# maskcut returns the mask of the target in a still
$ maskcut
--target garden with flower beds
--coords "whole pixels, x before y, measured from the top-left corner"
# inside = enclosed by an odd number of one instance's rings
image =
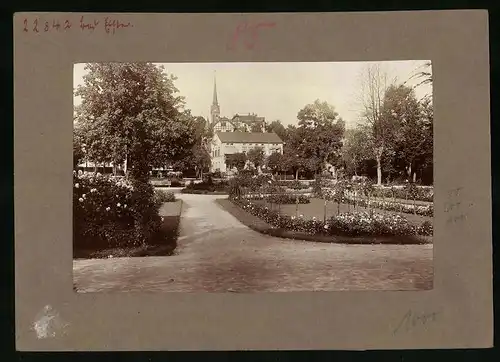
[[[359,243],[408,243],[412,244],[432,243],[433,226],[432,219],[432,204],[421,205],[424,201],[412,204],[397,202],[392,192],[393,200],[379,201],[373,195],[377,193],[371,185],[355,185],[345,182],[327,183],[320,184],[320,179],[312,186],[313,193],[300,193],[301,187],[295,188],[296,192],[292,193],[278,181],[261,179],[235,179],[230,187],[230,206],[224,200],[221,204],[248,226],[260,224],[259,231],[277,236],[328,242]],[[408,195],[408,187],[398,193]],[[234,205],[243,211],[243,213],[234,209]],[[255,217],[262,221],[257,223]],[[427,196],[431,191],[425,191]],[[263,221],[267,227],[263,227]]]
[[[176,200],[173,193],[162,190],[155,190],[150,183],[134,183],[122,177],[117,177],[90,172],[73,171],[73,253],[75,258],[94,258],[128,256],[170,255],[176,247],[177,234],[180,218],[180,201]],[[167,214],[161,215],[160,209],[167,203],[173,206]]]

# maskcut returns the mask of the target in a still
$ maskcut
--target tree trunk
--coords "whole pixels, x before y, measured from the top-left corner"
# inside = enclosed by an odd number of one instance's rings
[[[124,174],[126,178],[128,175],[128,155],[125,156],[124,165]]]
[[[377,185],[381,186],[380,185],[382,184],[382,177],[381,160],[381,155],[377,155],[376,157],[377,167]]]
[[[325,198],[324,203],[324,215],[323,222],[326,223],[327,206],[327,201]]]
[[[412,166],[411,162],[409,162],[406,168],[407,169],[407,173],[408,179],[411,179],[412,175]]]
[[[416,172],[413,172],[413,179],[412,177],[413,183],[416,183]]]
[[[298,180],[299,178],[299,171],[297,168],[295,176],[295,180]]]

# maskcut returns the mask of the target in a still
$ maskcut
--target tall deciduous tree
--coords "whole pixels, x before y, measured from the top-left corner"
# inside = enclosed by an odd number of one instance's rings
[[[127,175],[136,180],[147,182],[150,166],[164,166],[169,160],[182,158],[194,143],[193,131],[188,124],[192,117],[190,113],[182,110],[183,102],[181,97],[176,96],[177,90],[174,85],[175,77],[164,72],[163,68],[150,63],[90,63],[84,68],[89,71],[84,77],[84,83],[77,88],[75,95],[81,97],[82,103],[76,109],[77,120],[75,126],[85,130],[89,156],[99,161],[112,161],[118,164],[125,160]]]
[[[382,165],[383,157],[390,147],[394,134],[394,126],[389,119],[385,118],[383,112],[384,98],[388,85],[387,74],[382,70],[378,64],[368,66],[362,75],[361,94],[361,100],[363,108],[363,118],[369,132],[369,142],[375,159],[377,164],[377,184],[381,186],[382,180]]]
[[[239,153],[230,154],[226,155],[226,163],[230,168],[235,167],[239,171],[243,170],[247,161],[247,154],[241,152]]]
[[[327,103],[317,100],[312,104],[308,104],[298,112],[298,127],[289,139],[289,143],[306,162],[302,163],[311,171],[316,172],[321,171],[326,169],[328,163],[336,164],[341,155],[342,140],[345,129],[345,123],[338,115],[333,106]]]
[[[370,158],[371,154],[371,150],[368,149],[368,135],[365,127],[360,127],[350,130],[346,130],[346,135],[345,140],[343,146],[342,154],[342,158],[345,163],[348,173],[352,175],[353,174],[357,176],[357,172],[362,162]]]
[[[304,108],[299,111],[297,117],[299,126],[310,128],[315,128],[320,125],[331,124],[335,123],[338,119],[338,114],[333,106],[323,101],[323,102],[318,99],[311,104],[306,105]]]
[[[247,152],[247,157],[250,162],[258,169],[264,164],[265,159],[265,155],[264,150],[260,147],[255,147]]]
[[[386,91],[383,104],[382,116],[388,124],[393,124],[395,128],[394,135],[394,139],[392,145],[387,145],[387,149],[392,148],[404,164],[408,179],[413,178],[414,181],[416,177],[415,169],[418,158],[425,152],[424,145],[425,139],[424,135],[425,129],[424,124],[420,115],[420,107],[412,88],[404,85],[391,85]]]
[[[277,152],[274,152],[268,156],[266,160],[266,166],[275,174],[279,172],[280,171],[284,171],[284,159],[282,154]]]
[[[266,131],[270,133],[273,132],[277,134],[279,136],[282,141],[286,142],[287,138],[287,131],[283,124],[282,124],[280,120],[276,120],[266,125]]]

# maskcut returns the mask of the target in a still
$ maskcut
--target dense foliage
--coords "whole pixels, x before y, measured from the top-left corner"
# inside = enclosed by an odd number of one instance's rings
[[[82,249],[99,247],[108,248],[119,246],[136,246],[149,243],[160,229],[161,223],[161,218],[158,214],[158,210],[163,202],[175,201],[174,195],[170,193],[155,193],[153,187],[147,184],[135,185],[123,178],[118,178],[101,174],[77,172],[73,172],[73,202],[74,224],[73,230],[74,246]]]

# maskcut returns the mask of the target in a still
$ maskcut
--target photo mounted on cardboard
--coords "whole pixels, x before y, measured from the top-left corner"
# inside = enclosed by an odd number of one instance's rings
[[[365,290],[432,290],[433,274],[432,254],[433,214],[433,121],[431,60],[371,62],[137,63],[82,63],[74,65],[73,200],[73,275],[76,292],[148,291],[179,292],[263,292]]]
[[[488,13],[478,10],[319,14],[309,13],[188,14],[20,13],[14,17],[14,128],[16,344],[20,351],[104,350],[239,350],[489,348],[493,340],[488,23]]]

